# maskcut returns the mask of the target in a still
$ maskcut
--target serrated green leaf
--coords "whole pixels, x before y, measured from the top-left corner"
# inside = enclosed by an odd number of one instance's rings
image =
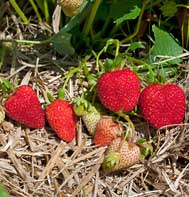
[[[153,33],[154,31],[155,42],[153,47],[152,48],[150,56],[150,60],[152,63],[156,61],[157,61],[158,56],[173,57],[177,56],[182,54],[182,48],[175,40],[170,34],[162,30],[154,25],[152,27]],[[177,59],[170,60],[165,63],[170,64],[176,64],[182,61],[181,60],[180,58],[175,58]]]
[[[167,0],[169,1],[165,1],[163,5],[160,9],[162,12],[163,16],[168,17],[172,17],[176,14],[177,10],[177,6],[176,2],[175,2],[171,0]]]
[[[115,24],[116,22],[116,25],[119,25],[125,21],[130,20],[136,19],[140,14],[141,10],[139,7],[135,6],[134,9],[132,9],[129,13],[125,14],[121,17],[114,21]]]
[[[59,32],[51,38],[51,42],[52,42],[55,49],[59,54],[63,55],[67,54],[68,55],[73,55],[75,51],[75,50],[71,44],[71,39],[72,35],[71,34],[66,32],[61,31]]]

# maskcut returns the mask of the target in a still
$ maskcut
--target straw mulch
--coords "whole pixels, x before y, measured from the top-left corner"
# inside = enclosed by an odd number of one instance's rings
[[[88,134],[81,120],[78,120],[77,129],[77,135],[73,142],[67,143],[60,141],[54,132],[46,124],[46,128],[32,130],[6,117],[5,121],[0,126],[0,182],[4,185],[11,196],[22,197],[51,197],[55,196],[60,197],[74,196],[83,197],[116,197],[120,196],[139,197],[155,197],[159,196],[172,197],[189,196],[189,122],[188,124],[189,111],[187,107],[186,117],[184,123],[180,125],[173,125],[154,132],[149,125],[143,125],[137,131],[143,133],[147,138],[153,142],[154,152],[150,157],[136,165],[124,171],[114,174],[105,175],[101,170],[101,166],[106,148],[99,148],[95,146],[92,141],[92,137]],[[56,95],[58,89],[65,83],[63,78],[70,66],[78,66],[78,60],[67,57],[60,59],[53,55],[53,51],[48,51],[42,47],[31,48],[18,46],[6,58],[5,66],[0,76],[8,79],[16,86],[23,84],[30,84],[36,91],[44,108],[49,102],[47,95],[47,91]],[[77,79],[75,76],[68,83],[66,94],[66,98],[69,99],[79,95],[81,90]],[[186,74],[184,79],[180,82],[186,91],[188,101],[188,85],[189,77],[187,65],[183,65]],[[31,25],[30,32],[34,31],[36,27]],[[7,98],[1,97],[2,102]]]

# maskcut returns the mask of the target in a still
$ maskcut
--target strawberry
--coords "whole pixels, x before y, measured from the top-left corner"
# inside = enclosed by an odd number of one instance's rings
[[[107,116],[103,116],[99,121],[96,127],[96,130],[94,138],[94,143],[97,145],[102,146],[106,146],[110,144],[112,140],[116,138],[122,134],[122,126],[119,124],[114,122],[112,118]]]
[[[5,103],[5,107],[7,115],[13,119],[29,127],[34,128],[40,128],[44,127],[45,123],[45,117],[44,112],[41,106],[37,96],[36,94],[30,86],[26,85],[21,85],[17,90]]]
[[[62,8],[65,15],[71,17],[77,15],[79,11],[81,5],[83,1],[84,0],[59,0],[57,1],[58,3]]]
[[[122,111],[126,112],[130,111],[137,105],[140,93],[140,82],[136,74],[132,71],[128,69],[124,69],[122,70],[118,70],[110,72],[108,72],[102,75],[99,79],[97,83],[97,93],[100,100],[104,106],[110,110],[115,112],[119,111],[123,110]]]
[[[103,160],[102,168],[105,173],[108,173],[125,169],[139,162],[141,153],[140,150],[139,146],[134,143],[130,143],[123,138],[119,137],[113,140],[108,147],[105,153],[104,162]]]
[[[96,128],[96,126],[101,117],[101,115],[99,111],[97,110],[95,106],[94,106],[89,102],[83,98],[75,98],[73,102],[74,102],[74,111],[77,116],[81,116],[82,119],[89,133],[89,134],[94,135]]]
[[[147,120],[153,127],[158,128],[171,124],[178,124],[182,122],[185,114],[186,107],[185,94],[183,90],[177,85],[173,84],[159,85],[161,84],[153,84],[151,85],[150,85],[144,89],[140,96],[139,103],[141,111],[145,120]]]
[[[48,122],[50,126],[56,133],[59,137],[61,139],[67,142],[71,142],[75,136],[76,132],[76,117],[74,113],[72,104],[67,101],[62,99],[58,99],[49,105],[46,110],[46,115]]]
[[[89,110],[84,112],[83,116],[82,114],[82,119],[88,131],[91,135],[94,135],[95,133],[96,128],[99,121],[101,117],[100,113],[97,110],[94,106],[91,106]]]

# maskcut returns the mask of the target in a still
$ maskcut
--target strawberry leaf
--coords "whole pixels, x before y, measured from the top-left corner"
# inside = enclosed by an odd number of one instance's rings
[[[58,33],[51,38],[51,40],[55,49],[59,54],[63,55],[67,54],[68,55],[73,55],[75,51],[72,45],[71,44],[71,39],[72,35],[69,33],[63,31],[59,31]]]
[[[162,59],[163,57],[166,61],[165,60],[164,64],[176,64],[182,61],[181,58],[174,58],[182,54],[182,49],[174,38],[173,36],[172,36],[168,33],[153,25],[152,27],[153,33],[154,31],[155,41],[153,48],[152,46],[150,57],[150,61],[153,63],[157,62],[158,58],[160,60],[164,60]],[[170,59],[171,58],[173,59]]]
[[[135,6],[134,9],[133,9],[128,13],[126,14],[114,21],[114,24],[115,22],[117,26],[124,22],[124,21],[136,19],[140,14],[141,10],[139,7]]]
[[[165,1],[163,5],[160,9],[161,10],[164,17],[171,17],[175,16],[175,15],[177,11],[177,6],[176,2],[175,2],[171,0],[167,0],[169,1]]]

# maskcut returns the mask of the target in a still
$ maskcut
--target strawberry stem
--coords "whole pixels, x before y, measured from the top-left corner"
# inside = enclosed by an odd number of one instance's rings
[[[131,136],[134,136],[135,132],[135,128],[133,123],[128,115],[127,115],[122,112],[116,112],[116,114],[120,117],[124,118],[128,123],[129,129],[130,127],[132,131]]]

